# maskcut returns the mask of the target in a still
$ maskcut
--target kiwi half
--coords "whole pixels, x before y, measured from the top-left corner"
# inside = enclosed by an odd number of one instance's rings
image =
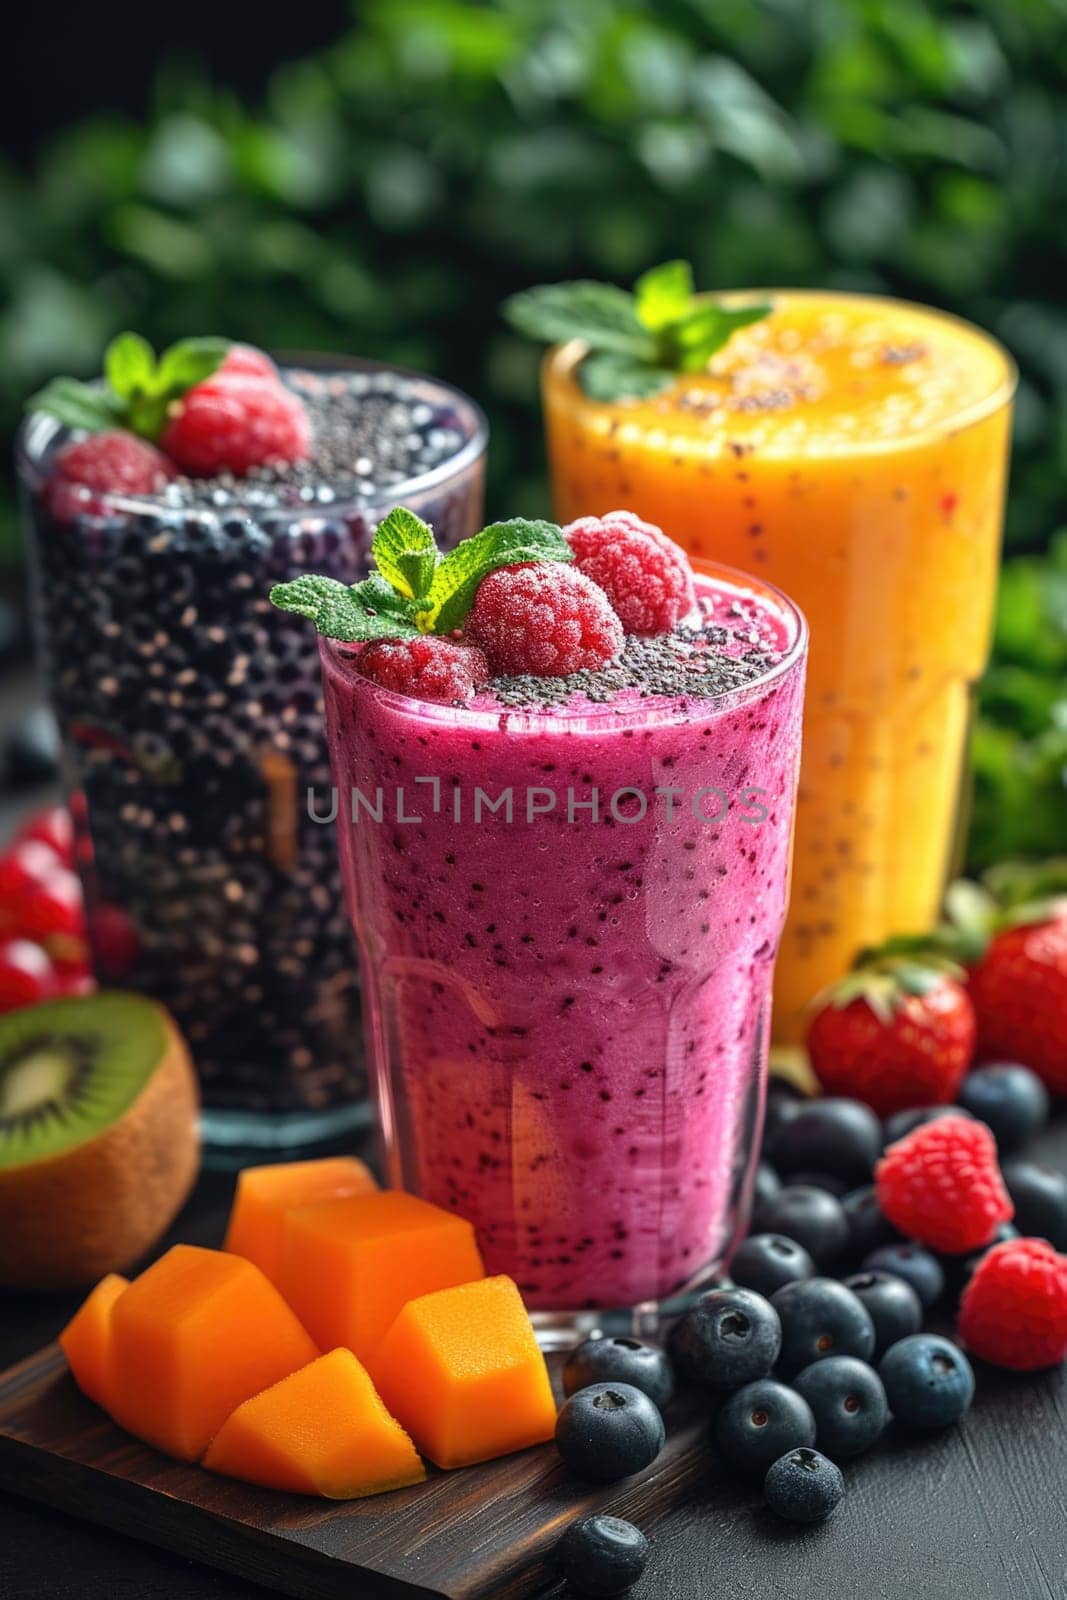
[[[103,992],[26,1008],[0,1017],[0,1284],[16,1287],[60,1287],[81,1285],[134,1262],[169,1224],[194,1181],[198,1165],[196,1082],[185,1044],[168,1012],[140,994]]]

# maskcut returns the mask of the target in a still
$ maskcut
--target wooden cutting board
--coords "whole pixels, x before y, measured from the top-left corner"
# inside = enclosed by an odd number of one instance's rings
[[[621,1515],[649,1528],[709,1466],[706,1418],[668,1413],[668,1444],[651,1470],[624,1484],[592,1489],[569,1478],[552,1446],[544,1446],[485,1465],[431,1476],[427,1483],[362,1501],[327,1502],[245,1486],[171,1460],[121,1432],[77,1390],[55,1343],[0,1376],[0,1487],[305,1600],[432,1600],[515,1600],[535,1594],[553,1580],[552,1550],[570,1520],[595,1510]]]

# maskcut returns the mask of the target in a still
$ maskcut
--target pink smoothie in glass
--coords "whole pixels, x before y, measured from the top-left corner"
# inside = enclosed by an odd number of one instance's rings
[[[357,649],[323,640],[322,654],[345,886],[360,945],[371,1052],[393,1181],[472,1220],[490,1272],[512,1274],[533,1310],[628,1307],[670,1297],[716,1269],[742,1221],[759,1132],[772,970],[787,898],[806,638],[801,617],[777,592],[737,573],[698,567],[702,624],[656,641],[629,641],[621,668],[557,680],[502,679],[462,708],[425,702],[383,689],[359,675]]]

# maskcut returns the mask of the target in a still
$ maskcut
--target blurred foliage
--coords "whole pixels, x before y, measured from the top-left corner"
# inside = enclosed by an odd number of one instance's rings
[[[1067,238],[1060,223],[1067,125],[1065,0],[598,0],[377,0],[328,53],[282,66],[254,108],[185,66],[164,69],[144,126],[104,115],[59,137],[31,175],[0,174],[0,425],[13,426],[23,396],[56,370],[90,374],[108,334],[132,324],[159,345],[190,332],[223,332],[280,348],[324,348],[382,356],[447,374],[485,402],[494,430],[490,509],[529,513],[544,506],[534,352],[501,326],[496,309],[502,294],[545,279],[584,275],[626,280],[672,254],[693,259],[701,285],[822,284],[891,291],[955,309],[1000,334],[1022,367],[1009,539],[1018,550],[1038,551],[1067,510]],[[1049,816],[1033,820],[1036,839],[1063,831],[1063,665],[1063,565],[1012,566],[979,744],[978,853],[1008,845],[1007,785],[1046,785]],[[1060,587],[1059,615],[1035,620],[1046,582]]]

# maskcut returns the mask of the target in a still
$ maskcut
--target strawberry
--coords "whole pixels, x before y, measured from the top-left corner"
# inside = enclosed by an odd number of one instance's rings
[[[969,990],[977,1021],[979,1050],[986,1058],[1019,1061],[1037,1073],[1054,1093],[1067,1094],[1067,895],[1067,861],[1052,861],[1036,866],[1009,863],[986,874],[982,886],[965,882],[952,885],[946,901],[951,924],[946,933],[946,948],[954,937],[960,955],[970,961]]]
[[[931,954],[907,956],[893,952],[909,941],[892,941],[888,947],[860,954],[855,970],[830,991],[810,1024],[807,1041],[812,1066],[823,1092],[860,1099],[883,1117],[901,1109],[950,1103],[974,1055],[976,1032],[974,1013],[959,968]]]

